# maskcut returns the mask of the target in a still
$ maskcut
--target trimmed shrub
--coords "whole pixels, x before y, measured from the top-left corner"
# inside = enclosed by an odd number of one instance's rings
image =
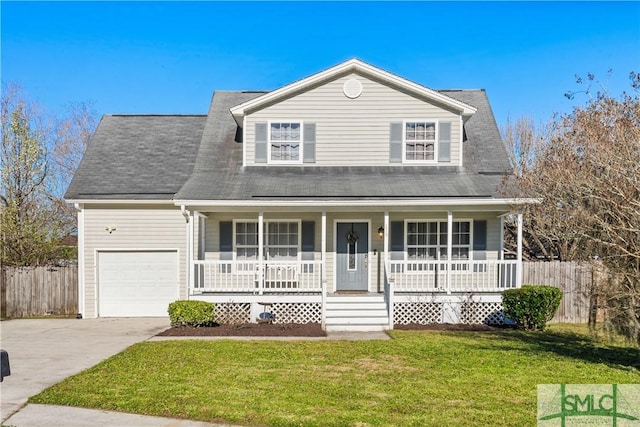
[[[190,326],[195,327],[210,326],[214,324],[215,304],[203,301],[191,300],[181,300],[170,303],[168,307],[168,313],[170,318],[171,326]]]
[[[503,291],[503,310],[505,316],[515,322],[518,328],[529,330],[545,330],[547,322],[551,320],[559,306],[562,295],[561,289],[551,286],[524,285],[518,289],[511,289]]]

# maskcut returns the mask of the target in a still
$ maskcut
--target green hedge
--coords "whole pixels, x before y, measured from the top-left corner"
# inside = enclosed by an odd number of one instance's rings
[[[560,289],[552,286],[524,285],[518,289],[511,289],[503,291],[503,309],[505,317],[511,319],[519,328],[529,330],[544,330],[548,321],[551,320],[559,306],[562,295]]]
[[[189,300],[181,300],[170,303],[168,309],[171,325],[172,326],[190,326],[195,327],[210,326],[214,324],[215,308],[215,304],[203,301]]]

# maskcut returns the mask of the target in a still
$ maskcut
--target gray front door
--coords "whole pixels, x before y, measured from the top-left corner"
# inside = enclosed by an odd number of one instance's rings
[[[363,222],[337,222],[336,249],[336,290],[341,291],[368,291],[368,254],[369,248],[368,233],[368,224]]]

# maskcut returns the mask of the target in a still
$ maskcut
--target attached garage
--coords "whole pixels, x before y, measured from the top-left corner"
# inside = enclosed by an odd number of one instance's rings
[[[98,317],[149,317],[168,316],[167,309],[169,303],[178,299],[179,291],[179,281],[178,274],[179,268],[177,251],[99,251],[97,255],[98,291]]]

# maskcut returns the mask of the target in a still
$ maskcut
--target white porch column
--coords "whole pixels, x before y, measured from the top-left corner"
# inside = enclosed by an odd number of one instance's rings
[[[389,212],[385,210],[384,215],[384,238],[383,242],[384,246],[384,254],[385,268],[389,257],[389,237],[390,231]]]
[[[522,213],[518,211],[517,218],[517,256],[516,279],[516,287],[521,287],[522,285],[523,272],[522,271],[523,266],[522,261],[522,242],[523,230],[522,232],[523,224],[523,220]]]
[[[449,210],[447,213],[447,294],[451,294],[452,265],[452,228],[453,220],[452,211]]]
[[[260,211],[258,217],[258,275],[257,275],[259,294],[261,295],[263,294],[264,276],[264,212]]]
[[[326,211],[322,211],[321,228],[321,257],[322,261],[321,276],[321,285],[322,289],[321,294],[321,324],[324,331],[326,324],[326,309],[327,287],[326,267],[327,261],[327,243],[326,239],[327,225]]]
[[[394,286],[393,279],[391,276],[391,271],[387,271],[387,267],[390,267],[389,262],[390,257],[389,254],[389,243],[390,227],[389,212],[385,210],[384,215],[384,260],[383,258],[384,265],[384,269],[387,279],[389,282],[388,294],[386,296],[387,301],[388,325],[389,329],[393,329],[394,325]]]
[[[194,235],[195,229],[194,224],[195,216],[193,212],[188,213],[187,231],[187,262],[186,271],[188,287],[185,293],[185,299],[189,299],[189,296],[194,288],[194,249],[193,251],[194,243]]]
[[[504,215],[502,215],[498,218],[500,218],[500,231],[501,229],[500,236],[499,246],[498,259],[500,260],[504,260]]]
[[[321,228],[321,258],[323,262],[322,267],[322,279],[321,277],[322,283],[326,283],[326,273],[327,251],[327,243],[326,236],[327,226],[326,211],[322,211]]]

